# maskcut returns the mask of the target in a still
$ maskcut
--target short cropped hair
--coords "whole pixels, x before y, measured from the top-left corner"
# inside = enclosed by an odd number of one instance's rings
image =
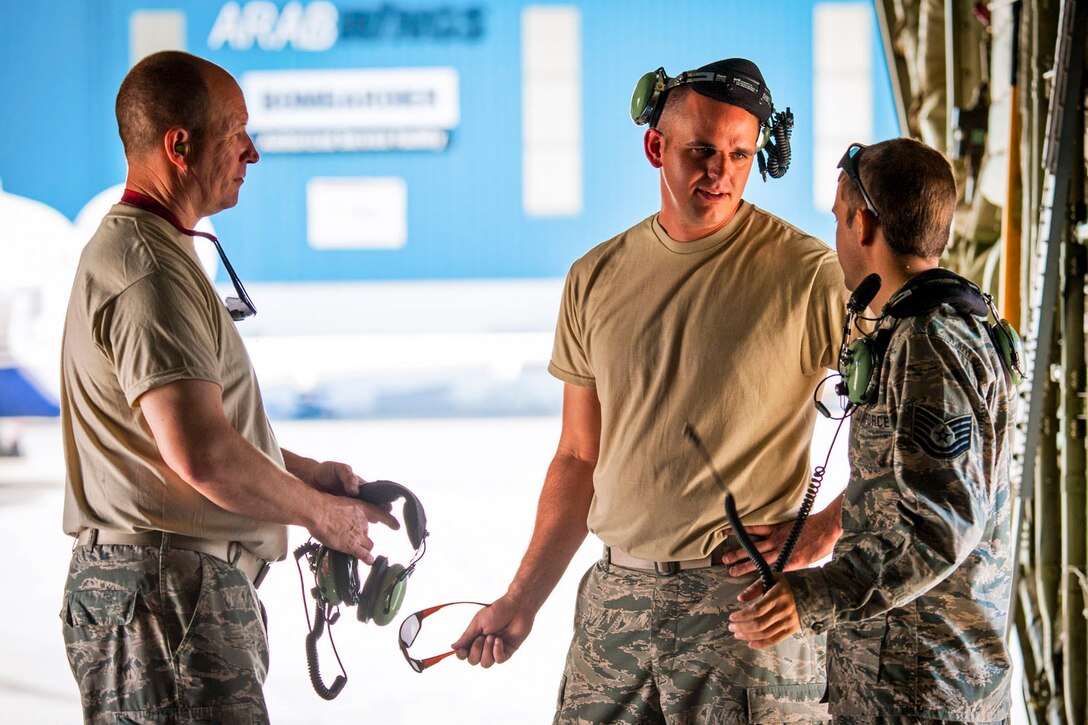
[[[669,122],[677,113],[687,95],[695,91],[690,85],[682,85],[670,89],[665,96],[663,105],[654,127],[660,130],[663,126],[667,126]]]
[[[127,158],[140,157],[158,146],[168,129],[176,126],[184,128],[198,138],[202,133],[210,103],[206,74],[214,65],[196,56],[178,51],[162,51],[145,57],[132,68],[123,80],[116,98],[115,110],[119,132]]]
[[[895,254],[929,259],[940,257],[950,239],[953,214],[957,200],[956,184],[950,164],[938,151],[914,139],[896,138],[865,147],[856,158],[862,183],[879,215],[877,222],[888,245]],[[851,217],[866,206],[856,184],[848,181],[843,186],[843,198]]]

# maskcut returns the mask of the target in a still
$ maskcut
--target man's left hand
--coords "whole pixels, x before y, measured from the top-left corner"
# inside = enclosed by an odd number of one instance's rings
[[[780,574],[775,574],[775,584],[764,594],[762,590],[762,581],[758,579],[738,596],[738,600],[743,602],[756,601],[748,606],[730,615],[728,627],[736,639],[748,642],[748,646],[753,649],[763,649],[777,644],[799,630],[801,626],[794,596],[786,578]]]
[[[823,510],[808,517],[785,570],[803,569],[829,556],[832,552],[835,543],[841,534],[841,495]],[[785,543],[794,521],[788,521],[777,524],[749,526],[745,528],[752,537],[763,537],[754,544],[769,564],[773,564]],[[739,547],[723,555],[723,563],[727,566],[730,576],[736,577],[745,575],[756,571],[756,566],[748,557],[743,548]]]
[[[323,492],[336,495],[356,496],[359,492],[360,485],[366,481],[355,475],[349,464],[332,461],[324,461],[319,463],[310,470],[307,482],[314,488]]]

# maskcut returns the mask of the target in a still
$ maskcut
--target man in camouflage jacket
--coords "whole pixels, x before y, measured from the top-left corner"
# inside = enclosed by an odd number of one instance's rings
[[[837,251],[848,289],[856,289],[864,277],[876,271],[884,282],[870,306],[883,314],[867,343],[874,352],[872,398],[854,411],[850,439],[850,478],[842,505],[843,534],[827,567],[785,573],[765,595],[756,584],[739,597],[752,604],[731,616],[730,631],[755,648],[767,647],[798,630],[828,633],[828,679],[830,707],[837,723],[1002,722],[1009,714],[1011,666],[1004,639],[1011,580],[1008,445],[1012,367],[1004,363],[986,319],[987,304],[974,285],[937,266],[948,237],[956,193],[951,169],[939,153],[911,139],[896,139],[867,147],[852,145],[843,158],[836,199]]]

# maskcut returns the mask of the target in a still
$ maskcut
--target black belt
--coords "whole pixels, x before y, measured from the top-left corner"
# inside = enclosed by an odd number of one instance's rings
[[[138,533],[126,533],[90,528],[80,530],[76,538],[76,546],[117,545],[149,546],[170,548],[200,552],[216,557],[239,569],[251,579],[255,589],[260,586],[270,567],[270,563],[254,555],[236,541],[214,541],[158,531],[150,531]]]

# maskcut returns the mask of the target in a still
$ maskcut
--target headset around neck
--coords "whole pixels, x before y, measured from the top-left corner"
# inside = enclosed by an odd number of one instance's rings
[[[851,327],[879,290],[880,278],[875,273],[864,279],[851,297],[839,355],[840,382],[836,386],[836,391],[849,400],[848,407],[871,404],[876,398],[883,359],[893,332],[901,320],[928,314],[942,305],[949,305],[955,313],[983,318],[992,316],[993,322],[985,325],[987,333],[997,350],[1003,366],[1016,386],[1023,380],[1021,367],[1022,347],[1020,336],[1009,322],[999,317],[991,296],[985,293],[974,283],[946,269],[934,268],[914,276],[895,293],[884,306],[872,332],[853,341],[848,340]]]

